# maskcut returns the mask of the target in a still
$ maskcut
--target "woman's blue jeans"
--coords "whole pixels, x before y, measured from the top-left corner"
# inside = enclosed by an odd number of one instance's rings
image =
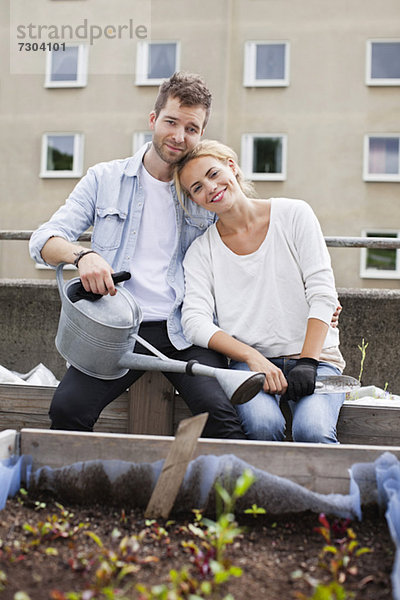
[[[297,402],[289,401],[288,404],[292,413],[292,439],[297,442],[338,443],[336,431],[336,427],[341,407],[345,399],[345,393],[338,394],[313,394],[302,398]],[[239,416],[245,433],[248,439],[270,441],[281,441],[285,439],[285,430],[286,422],[280,408],[280,395],[271,395],[262,391],[257,394],[252,400],[236,407]],[[287,375],[296,364],[296,359],[279,358],[270,360]],[[340,370],[328,363],[319,362],[317,375],[340,375]],[[250,370],[246,363],[231,361],[230,368],[240,370]]]

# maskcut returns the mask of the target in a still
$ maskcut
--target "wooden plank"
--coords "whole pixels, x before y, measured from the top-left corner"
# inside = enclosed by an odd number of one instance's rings
[[[376,407],[345,404],[342,408],[338,424],[338,438],[341,443],[371,444],[374,445],[400,445],[400,407]]]
[[[344,404],[341,411],[338,423],[338,438],[341,444],[364,444],[400,446],[400,407],[375,407],[350,404]],[[181,419],[186,418],[190,415],[190,411],[182,399],[177,395],[175,399],[174,424],[174,431],[175,431]],[[282,410],[288,424],[287,431],[287,441],[291,441],[291,414],[287,403],[283,403]]]
[[[180,421],[187,418],[191,418],[192,414],[189,408],[182,398],[176,393],[174,400],[173,426],[173,434],[177,431]]]
[[[47,413],[43,415],[40,415],[28,413],[0,413],[0,428],[20,430],[24,428],[37,428],[41,429],[50,427],[50,421]],[[127,418],[109,418],[103,415],[99,419],[94,428],[94,430],[100,432],[127,433]]]
[[[191,416],[189,409],[180,397],[174,393],[173,388],[161,373],[146,373],[133,387],[107,406],[95,427],[95,431],[119,433],[129,433],[159,435],[171,435],[176,431],[180,421]],[[400,407],[379,407],[345,404],[342,408],[338,423],[338,438],[341,443],[348,444],[400,445]],[[55,388],[44,386],[25,386],[0,384],[0,429],[45,428],[50,426],[48,411]],[[288,427],[288,440],[292,439]]]
[[[161,517],[167,519],[175,501],[186,472],[187,467],[192,458],[199,438],[204,428],[208,417],[208,413],[203,413],[180,422],[174,441],[171,445],[163,466],[162,470],[145,511],[145,517],[150,518],[157,518]]]
[[[1,428],[10,428],[18,430],[18,431],[24,428],[29,427],[42,429],[50,427],[50,421],[47,415],[33,415],[30,413],[20,413],[16,414],[10,413],[0,414],[0,424]]]
[[[45,428],[51,427],[48,412],[55,388],[51,386],[33,386],[0,384],[0,429],[10,428],[19,430],[26,427]],[[128,392],[125,392],[104,409],[94,429],[98,431],[120,433],[127,433],[128,427]]]
[[[0,432],[0,460],[8,458],[13,455],[17,453],[17,430],[8,429]]]
[[[132,385],[129,391],[128,426],[128,432],[131,433],[161,435],[172,435],[173,431],[174,388],[162,373],[149,371],[144,373],[142,377]]]
[[[13,414],[24,413],[47,415],[51,402],[51,398],[32,398],[28,397],[8,398],[2,398],[0,395],[0,413],[9,413]],[[128,395],[126,392],[125,395],[116,399],[102,411],[102,415],[107,415],[112,418],[122,418],[127,419],[128,411]]]
[[[241,440],[221,440],[200,438],[194,456],[207,455],[221,456],[231,454],[253,466],[279,476],[287,478],[309,489],[322,493],[349,493],[349,478],[348,469],[356,462],[372,462],[384,452],[391,452],[400,459],[400,446],[392,446],[305,444],[290,442],[260,442]],[[24,429],[21,433],[21,452],[32,456],[35,469],[45,465],[55,468],[80,461],[116,459],[138,463],[153,462],[165,458],[173,441],[173,437],[159,436],[124,435],[50,431],[46,430]]]

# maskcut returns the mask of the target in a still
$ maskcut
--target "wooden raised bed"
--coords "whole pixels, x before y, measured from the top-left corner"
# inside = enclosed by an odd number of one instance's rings
[[[132,388],[110,404],[103,412],[95,428],[95,432],[105,432],[127,434],[173,435],[180,420],[192,416],[182,399],[174,393],[172,386],[160,373],[149,372],[144,374]],[[343,405],[338,424],[338,437],[341,443],[346,444],[388,445],[400,446],[400,407],[376,407],[347,404]],[[53,387],[25,386],[0,384],[0,429],[46,428],[50,426],[48,411],[54,391]]]
[[[388,451],[400,458],[400,446],[383,446],[351,445],[303,444],[291,442],[260,442],[233,440],[199,439],[194,458],[203,455],[221,456],[231,454],[253,466],[274,475],[286,478],[318,493],[349,493],[349,468],[356,463],[369,463],[374,461],[384,452]],[[114,459],[137,463],[150,463],[166,458],[174,438],[169,436],[124,435],[108,433],[94,433],[66,432],[36,429],[23,429],[19,432],[12,430],[6,430],[0,433],[0,459],[15,453],[32,456],[34,470],[46,465],[52,468],[56,468],[82,461]]]

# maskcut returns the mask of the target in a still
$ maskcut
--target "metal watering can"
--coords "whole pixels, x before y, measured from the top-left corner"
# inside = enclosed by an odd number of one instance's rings
[[[263,373],[239,371],[211,367],[194,361],[185,362],[168,358],[137,334],[142,318],[141,310],[131,294],[119,286],[116,296],[107,295],[103,296],[85,292],[79,278],[74,278],[64,283],[63,278],[63,262],[57,266],[56,275],[62,306],[55,343],[58,351],[71,365],[86,374],[101,379],[116,379],[122,377],[130,370],[149,370],[182,373],[215,377],[233,404],[241,404],[250,400],[262,389],[265,378]],[[136,340],[152,352],[154,356],[133,353]],[[128,272],[114,277],[115,284],[131,277]]]

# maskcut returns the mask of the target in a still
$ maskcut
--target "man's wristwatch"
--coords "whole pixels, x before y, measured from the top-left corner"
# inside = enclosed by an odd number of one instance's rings
[[[91,249],[87,250],[83,250],[76,254],[76,257],[73,264],[74,264],[75,267],[78,267],[78,264],[81,258],[86,255],[90,253],[97,253],[93,250],[89,250]]]

